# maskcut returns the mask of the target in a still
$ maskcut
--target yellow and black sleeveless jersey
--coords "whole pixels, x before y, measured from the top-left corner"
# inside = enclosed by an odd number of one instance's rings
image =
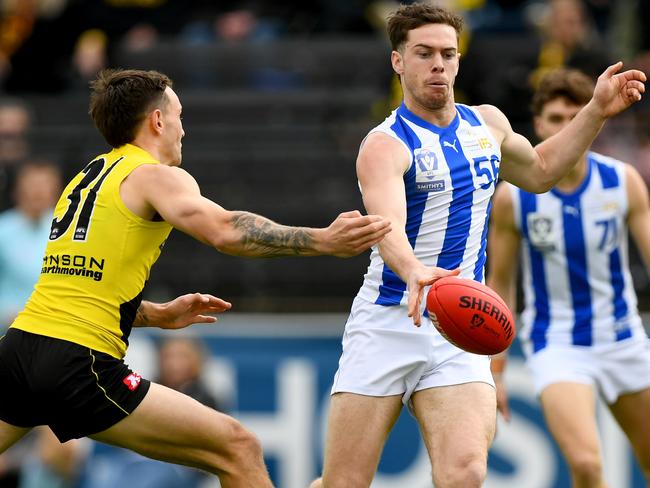
[[[119,194],[120,184],[136,167],[145,164],[161,164],[145,151],[135,146],[128,144],[94,159],[68,184],[57,204],[39,279],[24,311],[19,314],[11,326],[28,332],[70,341],[119,358],[124,356],[136,311],[142,299],[142,290],[172,228],[168,223],[148,221],[137,216],[126,207]]]

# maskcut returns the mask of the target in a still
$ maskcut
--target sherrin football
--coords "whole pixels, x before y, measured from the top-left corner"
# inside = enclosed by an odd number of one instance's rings
[[[506,349],[511,343],[515,334],[515,325],[511,312],[499,295],[487,286],[475,281],[448,275],[434,282],[427,295],[427,308],[429,317],[439,332],[451,343],[468,352],[485,355],[494,355]]]

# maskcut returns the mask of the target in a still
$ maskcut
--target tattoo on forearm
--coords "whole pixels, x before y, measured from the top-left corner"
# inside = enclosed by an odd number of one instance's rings
[[[149,319],[146,314],[143,307],[142,303],[141,303],[136,311],[136,315],[134,321],[134,325],[140,325],[138,326],[148,325],[149,323]]]
[[[314,244],[313,237],[307,229],[283,226],[260,216],[246,212],[235,212],[232,225],[242,233],[242,243],[247,254],[262,257],[301,255],[307,254],[314,250]]]

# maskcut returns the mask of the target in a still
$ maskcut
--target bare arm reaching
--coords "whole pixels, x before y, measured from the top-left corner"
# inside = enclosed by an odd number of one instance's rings
[[[226,311],[231,308],[231,304],[217,297],[208,294],[194,293],[180,296],[173,300],[165,303],[156,303],[143,300],[137,310],[133,327],[158,327],[164,329],[180,329],[196,323],[213,323],[217,321],[216,317],[209,315]]]
[[[628,224],[630,232],[640,252],[646,268],[650,274],[650,199],[647,186],[636,169],[628,165],[626,168],[626,181],[629,205]]]
[[[379,252],[386,263],[407,285],[409,294],[408,299],[408,313],[417,327],[421,324],[420,306],[424,287],[432,283],[437,279],[452,274],[458,274],[458,270],[450,271],[435,267],[426,267],[417,259],[409,242],[405,231],[406,219],[406,197],[402,178],[409,164],[408,158],[403,146],[393,138],[381,133],[372,133],[365,141],[360,151],[357,161],[357,172],[365,206],[368,212],[384,215],[390,220],[393,231],[379,244]]]
[[[506,184],[500,184],[497,188],[493,200],[493,209],[491,215],[490,230],[488,236],[488,251],[489,261],[487,281],[487,285],[499,294],[513,313],[516,309],[516,276],[521,238],[520,234],[515,225],[513,204],[510,189]],[[497,407],[506,421],[510,419],[508,396],[503,381],[502,375],[505,369],[507,358],[507,350],[491,358],[491,367],[497,390]]]
[[[487,277],[487,284],[502,297],[511,310],[516,309],[516,285],[515,281],[518,264],[518,258],[521,236],[515,225],[513,204],[510,189],[506,184],[500,184],[497,189],[493,198],[493,204],[488,240],[489,271]]]
[[[181,168],[162,165],[144,165],[137,168],[126,178],[121,187],[121,196],[128,208],[141,217],[151,220],[157,214],[176,228],[204,243],[210,245],[227,254],[250,257],[270,257],[299,255],[308,256],[329,254],[341,257],[355,256],[378,242],[390,231],[390,222],[383,217],[370,215],[364,217],[357,211],[342,213],[326,228],[321,229],[280,225],[264,217],[243,211],[229,211],[201,195],[198,185],[192,176]]]
[[[485,105],[478,108],[497,138],[501,141],[502,161],[500,168],[500,177],[528,191],[540,193],[548,190],[563,177],[587,150],[601,129],[606,119],[619,113],[641,99],[645,89],[646,75],[637,69],[618,73],[622,66],[620,62],[611,66],[599,77],[591,100],[563,130],[534,147],[522,136],[513,131],[506,117],[495,107]]]

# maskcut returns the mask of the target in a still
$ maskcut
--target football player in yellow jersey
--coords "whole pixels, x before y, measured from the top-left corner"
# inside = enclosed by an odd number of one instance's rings
[[[62,442],[84,436],[139,452],[153,458],[200,468],[219,476],[222,487],[271,487],[258,439],[235,419],[213,410],[180,393],[144,379],[124,365],[123,358],[132,326],[156,326],[174,330],[195,323],[216,321],[210,314],[228,310],[231,304],[213,296],[196,293],[182,296],[164,305],[142,301],[142,290],[167,236],[174,227],[223,252],[235,255],[255,257],[330,255],[344,257],[358,254],[381,240],[390,230],[390,223],[382,217],[351,212],[341,214],[326,228],[287,227],[245,211],[229,211],[202,196],[195,180],[181,168],[182,106],[167,76],[152,71],[122,70],[102,72],[93,83],[90,110],[93,120],[113,150],[94,159],[68,185],[57,204],[38,283],[28,302],[0,343],[0,453],[37,425],[48,425]]]

